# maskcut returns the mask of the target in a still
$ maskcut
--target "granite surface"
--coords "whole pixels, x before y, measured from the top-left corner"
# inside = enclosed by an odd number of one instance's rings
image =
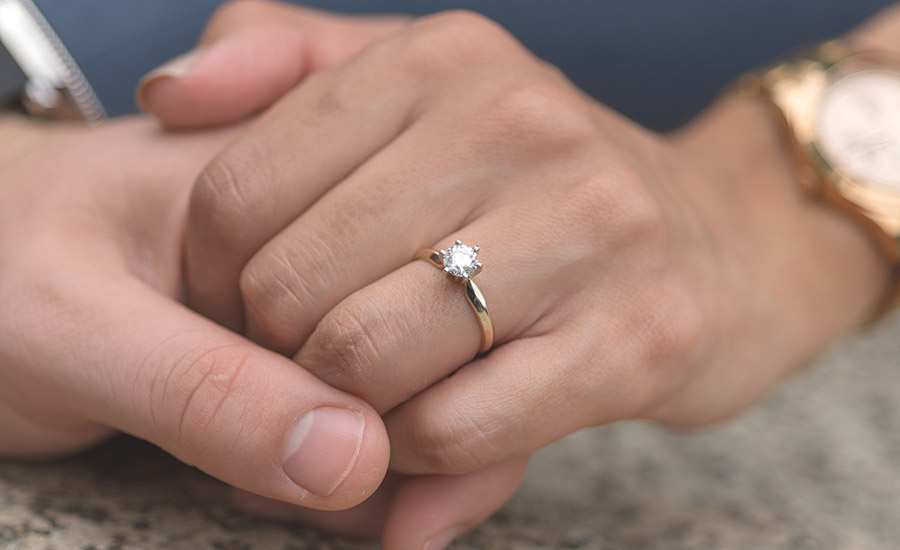
[[[896,318],[870,332],[849,339],[807,372],[791,380],[760,406],[730,424],[700,433],[675,433],[643,423],[624,423],[606,428],[581,432],[537,454],[522,490],[511,503],[486,524],[455,544],[453,549],[841,549],[900,549],[900,319]],[[337,539],[296,526],[255,519],[230,509],[223,486],[147,444],[122,437],[87,454],[55,463],[35,464],[0,462],[0,548],[12,550],[245,550],[370,549],[378,546]]]

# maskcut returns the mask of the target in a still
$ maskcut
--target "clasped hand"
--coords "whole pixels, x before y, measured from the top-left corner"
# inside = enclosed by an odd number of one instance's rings
[[[240,497],[248,506],[355,534],[382,534],[389,548],[437,546],[487,517],[515,491],[531,452],[581,428],[637,417],[682,426],[703,425],[728,417],[756,400],[769,386],[821,348],[819,340],[761,350],[758,343],[798,322],[772,304],[778,292],[728,245],[736,226],[722,206],[703,199],[720,182],[682,141],[650,133],[584,96],[555,69],[536,59],[500,27],[474,14],[448,13],[420,20],[340,18],[276,4],[242,1],[220,10],[196,55],[150,77],[140,92],[143,105],[167,125],[195,131],[167,135],[144,120],[125,120],[94,129],[40,127],[7,120],[26,154],[3,157],[0,315],[0,451],[8,455],[48,455],[82,449],[119,430],[153,441],[183,460],[249,493]],[[459,285],[411,255],[420,247],[445,248],[457,239],[480,246],[484,270],[477,280],[493,312],[494,350],[475,359],[480,331]],[[322,514],[358,504],[378,489],[389,465],[392,472],[376,496],[350,512]],[[755,369],[762,351],[770,368]],[[250,124],[236,122],[264,108]],[[207,319],[174,303],[179,298]],[[749,233],[745,246],[762,248]],[[197,130],[231,122],[229,129]]]

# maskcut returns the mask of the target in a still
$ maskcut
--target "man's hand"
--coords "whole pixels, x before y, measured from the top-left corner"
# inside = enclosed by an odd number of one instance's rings
[[[379,486],[388,462],[388,445],[382,421],[374,410],[359,399],[328,386],[287,359],[266,350],[184,308],[174,300],[181,294],[183,231],[191,184],[206,162],[234,136],[233,130],[177,136],[161,134],[152,122],[134,119],[112,122],[98,128],[41,125],[16,118],[0,117],[0,315],[0,455],[7,457],[41,457],[73,452],[93,445],[120,430],[154,442],[181,459],[235,486],[274,498],[319,509],[342,509],[361,502]]]

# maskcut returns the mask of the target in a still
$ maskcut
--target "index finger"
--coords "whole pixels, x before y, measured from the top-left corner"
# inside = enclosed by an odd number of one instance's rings
[[[242,269],[254,252],[305,210],[325,192],[352,172],[404,130],[417,97],[414,88],[397,79],[384,77],[390,73],[384,55],[362,54],[346,65],[314,75],[252,125],[245,134],[216,158],[202,173],[192,193],[186,239],[186,273],[190,306],[217,321],[235,329],[242,327],[242,309],[239,288],[239,277]]]
[[[466,96],[478,84],[492,83],[506,65],[509,56],[494,53],[522,52],[520,45],[493,22],[469,13],[447,13],[420,20],[404,29],[370,45],[346,63],[311,76],[263,116],[247,133],[209,165],[198,181],[191,199],[191,218],[187,229],[186,268],[190,305],[228,327],[239,328],[243,322],[240,294],[240,271],[255,252],[318,199],[392,142],[439,100],[449,98],[466,105]],[[484,35],[502,36],[501,40],[482,41]],[[313,242],[308,246],[328,249],[328,243]],[[329,274],[299,274],[304,277],[325,276]]]
[[[172,60],[151,72],[139,84],[135,99],[143,110],[152,113],[167,127],[184,129],[210,126],[239,120],[270,106],[311,73],[334,66],[346,60],[367,44],[398,29],[408,19],[395,16],[363,17],[331,14],[298,6],[258,0],[240,0],[226,3],[213,15],[198,46],[190,52]]]

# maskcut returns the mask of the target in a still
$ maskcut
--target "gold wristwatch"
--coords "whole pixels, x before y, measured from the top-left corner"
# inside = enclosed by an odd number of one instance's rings
[[[738,82],[741,91],[761,96],[772,107],[796,163],[798,179],[808,193],[845,212],[868,232],[893,266],[894,284],[879,316],[900,302],[900,59],[876,53],[849,53],[839,42],[828,42],[809,55],[798,57],[761,72],[747,75]]]

